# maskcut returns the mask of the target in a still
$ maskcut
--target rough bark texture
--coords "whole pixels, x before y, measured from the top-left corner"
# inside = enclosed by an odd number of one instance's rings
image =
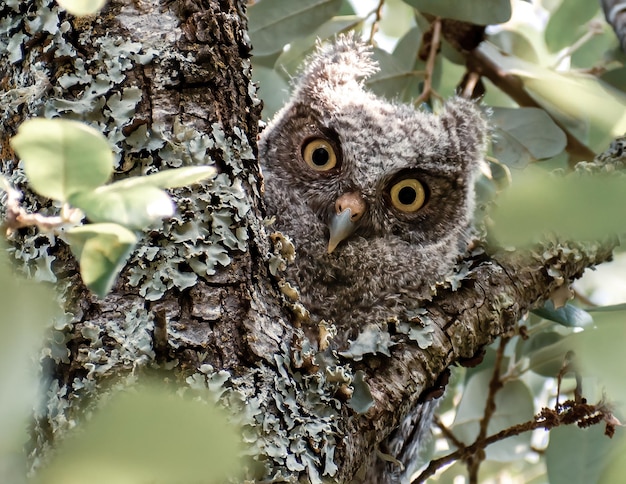
[[[48,347],[41,357],[50,391],[45,408],[37,417],[33,432],[33,456],[41,456],[52,442],[81,419],[87,402],[96,401],[108,380],[160,369],[182,381],[191,378],[209,386],[219,374],[223,379],[223,402],[238,410],[247,435],[257,436],[252,446],[264,468],[252,478],[319,481],[320,476],[348,483],[367,465],[377,446],[420,399],[424,399],[450,364],[471,358],[499,335],[510,332],[519,318],[587,267],[609,259],[611,250],[601,245],[543,247],[542,251],[476,256],[458,290],[444,289],[425,310],[437,329],[432,345],[424,350],[390,329],[392,357],[370,356],[359,362],[339,358],[337,367],[319,367],[312,362],[317,341],[309,342],[294,322],[306,318],[298,304],[283,302],[275,279],[289,258],[289,246],[278,236],[268,239],[262,220],[261,179],[255,159],[255,143],[260,107],[251,84],[243,0],[201,1],[110,1],[99,16],[77,19],[63,13],[52,1],[0,1],[0,17],[12,20],[2,25],[0,57],[2,171],[25,190],[23,175],[7,142],[23,119],[33,116],[62,116],[83,120],[100,128],[117,148],[117,177],[148,173],[167,167],[213,163],[221,174],[209,185],[176,191],[178,214],[160,230],[147,233],[110,296],[100,301],[85,290],[66,245],[54,237],[23,229],[14,239],[14,256],[23,269],[37,279],[57,282],[66,314],[54,322]],[[345,390],[353,381],[355,370],[363,370],[374,402],[366,413],[359,414],[346,405]],[[55,211],[50,204],[27,193],[24,204],[32,210]]]

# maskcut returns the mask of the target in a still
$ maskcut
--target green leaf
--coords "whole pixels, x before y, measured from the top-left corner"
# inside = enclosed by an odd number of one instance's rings
[[[417,91],[417,85],[422,81],[422,77],[418,75],[411,69],[407,69],[401,66],[398,60],[392,55],[381,49],[375,48],[373,58],[378,64],[380,70],[376,73],[366,80],[365,84],[369,90],[380,96],[386,97],[389,99],[395,99],[404,97],[404,93],[408,91],[414,92]]]
[[[248,9],[248,29],[255,55],[268,55],[282,50],[285,45],[300,37],[310,34],[319,26],[334,16],[341,6],[342,0],[301,0],[297,1],[289,0],[264,0],[253,5]]]
[[[60,484],[85,482],[85,475],[91,484],[128,483],[163,483],[173,484],[226,482],[237,477],[241,470],[240,455],[242,448],[235,428],[228,423],[228,416],[216,407],[197,400],[185,399],[171,392],[162,383],[142,386],[117,394],[80,427],[76,433],[62,440],[56,449],[51,464],[42,470],[39,483],[44,484]]]
[[[83,211],[91,222],[110,222],[137,230],[145,229],[161,219],[171,217],[174,213],[175,209],[172,199],[162,189],[147,185],[138,185],[130,188],[116,184],[104,186],[90,192],[81,192],[70,198],[70,203]]]
[[[444,18],[454,19],[468,22],[480,25],[486,25],[503,23],[509,20],[512,12],[510,0],[475,0],[471,1],[463,0],[403,0],[408,4],[413,6],[421,12]]]
[[[529,162],[554,157],[565,149],[567,142],[565,134],[543,110],[535,108],[496,108],[492,110],[491,122],[495,129],[496,134],[493,138],[492,146],[494,155],[503,163],[509,166],[517,168],[525,167]]]
[[[533,313],[541,317],[558,323],[568,327],[583,327],[591,325],[594,322],[592,316],[587,312],[567,302],[566,305],[555,310],[553,302],[549,300],[544,305],[544,307],[533,310]]]
[[[27,178],[33,189],[42,196],[65,202],[75,193],[96,188],[108,180],[113,170],[113,155],[107,139],[96,130],[80,122],[69,120],[36,118],[24,122],[18,129],[18,134],[11,139],[11,145],[23,162]]]
[[[98,13],[104,6],[107,0],[57,0],[57,3],[71,14],[79,16],[86,15],[92,15]]]
[[[544,333],[540,333],[531,339],[525,347],[524,351],[529,357],[529,369],[535,373],[547,377],[556,377],[563,366],[564,360],[566,353],[572,349],[574,344],[571,338],[562,336],[554,332],[548,332]]]
[[[549,443],[545,453],[547,472],[550,484],[588,484],[597,482],[604,467],[605,457],[611,449],[612,441],[603,434],[604,425],[600,424],[586,429],[582,429],[572,425],[555,428],[550,432]]]
[[[258,85],[258,93],[260,98],[263,99],[263,119],[271,119],[274,115],[286,102],[289,98],[289,85],[281,75],[274,68],[270,68],[260,65],[255,65],[253,71],[253,82]]]
[[[545,32],[545,39],[547,47],[553,52],[558,51],[571,45],[583,35],[587,30],[586,23],[593,18],[599,10],[600,6],[599,2],[584,0],[565,0],[560,3],[559,7],[550,17]]]
[[[137,243],[137,239],[134,233],[120,225],[108,223],[91,224],[73,228],[66,232],[65,236],[75,257],[79,260],[82,280],[88,288],[100,297],[105,297],[111,289],[118,274],[124,266],[125,262]]]
[[[479,433],[480,421],[483,416],[492,372],[491,368],[474,374],[468,382],[458,407],[452,431],[457,437],[466,444],[474,442]],[[512,381],[505,384],[498,392],[495,397],[496,409],[488,426],[487,435],[492,435],[501,430],[532,419],[534,414],[534,406],[532,396],[527,386],[520,381]],[[505,462],[517,460],[526,453],[530,445],[531,433],[527,432],[498,442],[486,448],[487,459]]]
[[[364,20],[360,17],[356,16],[337,16],[324,23],[309,36],[296,38],[290,44],[289,49],[281,53],[276,62],[277,69],[284,69],[289,75],[295,75],[298,69],[305,57],[314,51],[317,40],[325,40],[334,36],[339,33],[352,29]],[[270,84],[275,91],[276,87]],[[263,98],[265,102],[265,96]]]
[[[149,175],[126,178],[107,186],[117,190],[126,189],[130,189],[138,187],[153,187],[167,189],[183,187],[198,183],[204,180],[215,177],[217,170],[211,166],[191,166],[165,170]]]

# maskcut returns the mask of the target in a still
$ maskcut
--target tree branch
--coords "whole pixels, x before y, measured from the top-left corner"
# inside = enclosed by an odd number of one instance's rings
[[[337,451],[338,459],[342,461],[338,478],[339,482],[351,479],[364,462],[365,457],[374,451],[373,445],[383,440],[412,407],[418,404],[421,394],[434,385],[439,375],[453,363],[473,356],[497,337],[508,333],[526,312],[543,304],[550,294],[564,283],[581,276],[585,268],[610,260],[614,244],[551,244],[528,251],[502,252],[474,261],[474,266],[457,291],[447,289],[439,292],[436,298],[424,307],[437,328],[433,344],[424,351],[408,341],[392,347],[392,358],[376,358],[377,366],[369,367],[364,363],[374,404],[365,415],[358,415],[348,419],[345,435]]]

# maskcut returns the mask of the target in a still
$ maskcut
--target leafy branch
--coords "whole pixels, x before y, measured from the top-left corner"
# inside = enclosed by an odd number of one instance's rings
[[[471,445],[465,445],[439,419],[435,422],[441,430],[443,435],[456,446],[457,450],[440,458],[432,460],[411,484],[423,483],[440,469],[456,461],[463,461],[467,464],[470,484],[478,483],[478,472],[480,465],[486,456],[484,451],[487,446],[503,440],[523,433],[540,429],[550,430],[559,426],[576,424],[580,429],[604,422],[606,427],[605,435],[612,438],[616,427],[622,424],[613,415],[610,407],[603,400],[594,405],[589,404],[580,394],[580,378],[576,372],[577,386],[574,392],[574,400],[570,399],[561,404],[558,400],[563,376],[573,370],[571,352],[567,355],[557,378],[558,382],[557,398],[554,409],[545,407],[530,420],[504,429],[487,437],[487,428],[496,408],[495,401],[496,394],[503,386],[504,380],[499,376],[506,346],[510,339],[504,335],[500,341],[495,360],[493,372],[489,385],[489,392],[478,436]]]
[[[152,175],[133,177],[107,184],[113,173],[113,154],[106,138],[93,128],[75,121],[60,119],[31,119],[22,124],[10,142],[13,149],[21,158],[26,177],[33,191],[42,196],[60,203],[62,207],[59,216],[47,216],[37,213],[28,213],[20,204],[22,195],[4,179],[0,180],[0,188],[7,192],[5,229],[8,235],[22,227],[35,226],[41,230],[52,231],[67,243],[80,264],[81,275],[86,286],[100,297],[104,297],[111,289],[119,272],[138,241],[135,232],[143,230],[161,219],[172,216],[175,209],[173,202],[165,190],[189,185],[213,177],[217,171],[211,166],[187,167],[163,171]],[[85,218],[92,223],[82,223]]]

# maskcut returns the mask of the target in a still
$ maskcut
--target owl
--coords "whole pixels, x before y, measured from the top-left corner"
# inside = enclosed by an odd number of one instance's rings
[[[265,201],[268,214],[275,217],[275,228],[292,239],[296,250],[295,262],[288,268],[287,279],[299,288],[302,301],[316,320],[331,320],[343,333],[344,342],[365,326],[403,317],[433,295],[435,286],[452,271],[458,258],[467,248],[474,202],[474,181],[485,149],[487,124],[474,102],[460,98],[451,99],[437,115],[383,99],[366,90],[362,81],[377,71],[368,47],[346,35],[332,43],[318,48],[295,81],[292,97],[262,132],[259,141],[259,156],[265,179]],[[406,463],[403,468],[374,459],[367,474],[369,482],[406,482],[423,436],[430,426],[434,404],[429,402],[415,407],[380,447]]]
[[[288,270],[287,278],[298,287],[304,304],[315,318],[331,320],[340,328],[361,327],[371,322],[403,317],[407,310],[432,297],[435,285],[451,272],[459,256],[467,247],[471,217],[474,206],[474,183],[485,145],[487,124],[474,102],[460,98],[451,99],[437,115],[383,99],[366,90],[362,81],[377,71],[368,47],[347,35],[330,44],[319,47],[295,81],[292,97],[262,132],[259,142],[259,154],[266,185],[265,201],[268,213],[276,217],[275,228],[291,238],[296,248],[296,261]]]

